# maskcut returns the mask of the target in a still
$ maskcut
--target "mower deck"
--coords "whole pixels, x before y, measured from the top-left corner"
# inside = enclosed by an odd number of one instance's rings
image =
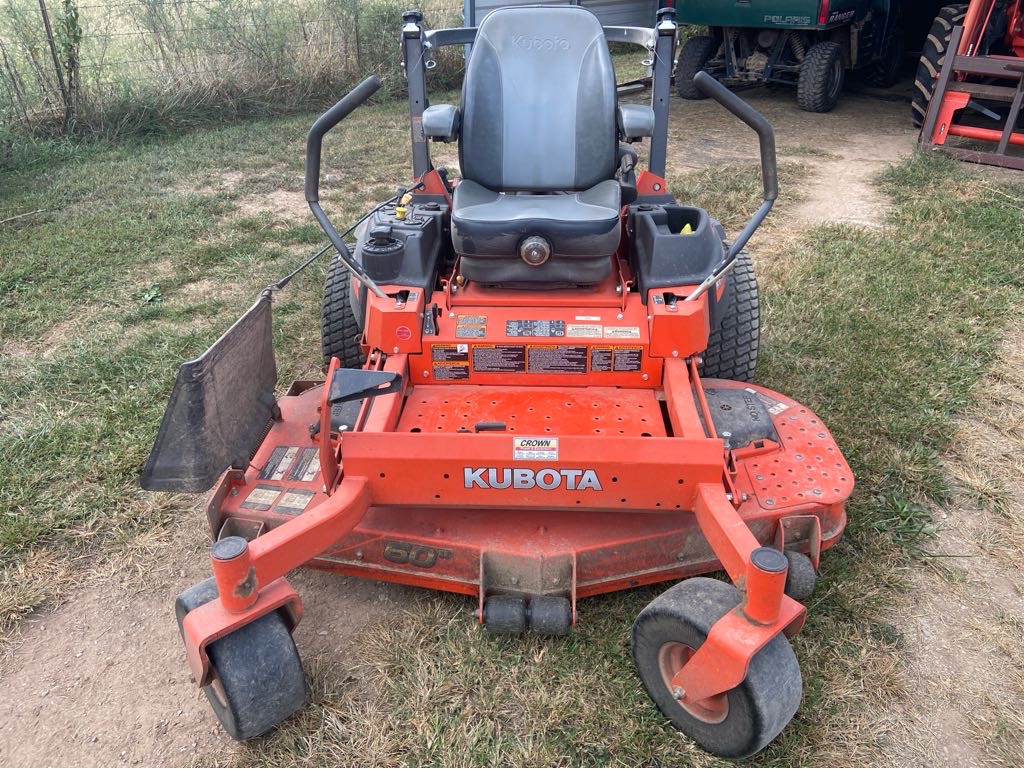
[[[685,499],[691,499],[694,480],[722,483],[722,442],[705,438],[694,397],[678,399],[676,419],[670,418],[665,391],[591,387],[576,388],[425,385],[408,388],[394,432],[341,434],[342,460],[347,475],[367,461],[374,463],[370,508],[356,527],[308,564],[313,567],[377,579],[486,597],[490,593],[559,594],[575,598],[698,574],[720,567]],[[781,546],[776,532],[785,530],[787,548],[809,552],[813,560],[840,535],[845,524],[844,502],[852,488],[854,477],[829,433],[813,413],[788,398],[760,387],[729,381],[705,380],[702,386],[746,392],[767,406],[779,439],[732,453],[728,485],[741,501],[737,512],[761,544]],[[226,475],[207,509],[215,535],[253,537],[307,513],[328,499],[309,425],[318,422],[323,386],[301,382],[279,401],[282,413],[246,473]],[[524,435],[546,439],[548,459],[516,460],[514,441]],[[508,425],[507,432],[472,431],[481,424]],[[387,458],[376,456],[377,438],[388,440]]]

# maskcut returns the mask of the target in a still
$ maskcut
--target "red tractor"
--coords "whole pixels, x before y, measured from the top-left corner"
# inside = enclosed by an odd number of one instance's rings
[[[922,125],[921,141],[924,146],[941,150],[962,159],[1024,170],[1024,157],[1008,152],[1011,146],[1024,146],[1024,132],[1018,130],[1024,98],[1024,0],[973,0],[969,5],[959,4],[944,7],[934,21],[920,59],[912,100],[912,115],[915,125]],[[946,145],[950,136],[997,144],[994,151]]]

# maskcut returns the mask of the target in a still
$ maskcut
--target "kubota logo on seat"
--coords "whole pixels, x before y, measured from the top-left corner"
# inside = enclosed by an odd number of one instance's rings
[[[591,469],[560,469],[546,468],[536,471],[529,468],[478,468],[464,467],[464,480],[465,488],[496,489],[527,489],[538,488],[546,490],[559,489],[564,483],[566,490],[603,490],[596,472]]]
[[[566,51],[571,48],[571,43],[566,39],[557,35],[544,37],[536,36],[515,35],[512,40],[513,44],[517,47],[524,50],[545,51],[553,51],[557,50]]]

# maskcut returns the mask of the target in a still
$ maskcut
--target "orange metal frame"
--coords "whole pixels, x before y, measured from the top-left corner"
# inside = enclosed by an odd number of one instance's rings
[[[1021,100],[1024,93],[1024,10],[1019,2],[1008,9],[1007,30],[1004,41],[1014,56],[980,55],[979,48],[995,7],[995,0],[974,0],[970,4],[961,29],[955,29],[950,43],[956,47],[956,56],[948,56],[938,77],[934,97],[938,102],[935,108],[930,107],[922,132],[922,140],[932,147],[943,147],[950,135],[999,144],[997,153],[978,153],[959,149],[956,154],[966,159],[1017,167],[1022,165],[1013,159],[1000,160],[1008,146],[1024,146],[1024,133],[1014,130],[1014,123],[1021,110]],[[980,98],[1003,98],[1011,103],[1010,116],[1002,129],[968,125],[956,122],[955,115],[968,106],[975,93]],[[968,80],[971,76],[1017,80],[1016,88],[1008,86],[972,85]]]
[[[210,558],[220,598],[185,615],[183,631],[190,667],[200,685],[210,680],[207,644],[267,612],[281,610],[294,626],[302,615],[298,598],[283,576],[305,564],[349,574],[480,596],[515,585],[520,576],[541,575],[534,590],[559,592],[577,598],[724,568],[744,596],[739,606],[713,627],[707,641],[674,679],[685,701],[698,701],[742,682],[752,655],[779,632],[795,633],[803,623],[804,607],[784,595],[785,572],[765,572],[750,556],[762,545],[800,549],[813,557],[839,537],[846,523],[844,504],[853,487],[853,475],[821,421],[799,403],[759,387],[709,380],[716,387],[741,388],[768,405],[779,440],[761,440],[741,451],[727,452],[715,432],[695,360],[709,340],[708,300],[670,303],[641,302],[620,254],[610,280],[596,289],[529,292],[487,290],[449,275],[432,295],[395,299],[400,286],[383,287],[388,299],[368,298],[365,331],[366,367],[401,375],[401,391],[364,400],[348,429],[334,432],[324,383],[298,383],[279,401],[280,415],[247,470],[226,473],[207,508],[215,536],[244,530],[261,532],[229,559]],[[556,336],[510,337],[508,322],[525,317],[579,327]],[[435,347],[465,346],[457,382],[436,367]],[[515,373],[489,372],[490,350],[494,345],[512,347]],[[509,585],[488,584],[490,559],[513,564]],[[432,303],[441,307],[437,336],[422,336],[422,317]],[[640,190],[660,195],[665,181],[648,173],[639,179]],[[517,455],[516,439],[536,440],[546,454]],[[471,321],[483,330],[470,340],[457,331]],[[532,357],[557,363],[554,370],[530,368]],[[504,425],[501,431],[476,431],[481,423]],[[690,286],[659,292],[685,296]],[[428,187],[439,183],[432,171],[424,180]],[[334,359],[326,374],[329,382],[339,364]]]

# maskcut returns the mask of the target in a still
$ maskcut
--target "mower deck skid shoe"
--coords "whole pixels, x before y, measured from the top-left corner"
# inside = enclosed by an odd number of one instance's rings
[[[746,244],[777,196],[774,138],[766,119],[708,77],[693,82],[758,133],[765,200],[744,229],[731,237],[706,211],[675,202],[665,180],[669,88],[676,30],[672,9],[661,10],[656,28],[603,27],[578,5],[496,9],[475,28],[428,31],[417,11],[405,14],[401,31],[408,83],[413,172],[408,192],[375,209],[355,228],[356,248],[351,251],[319,204],[320,153],[324,135],[376,91],[380,81],[370,77],[314,123],[307,146],[306,198],[353,281],[348,285],[333,270],[324,295],[325,350],[332,349],[324,381],[297,381],[245,425],[263,436],[255,448],[228,435],[195,436],[189,445],[235,446],[203,460],[223,471],[208,504],[213,580],[184,593],[177,608],[190,666],[229,733],[247,739],[298,708],[297,659],[289,636],[302,608],[283,576],[299,566],[475,596],[482,627],[500,633],[566,634],[575,623],[582,598],[659,582],[677,583],[635,619],[632,650],[643,684],[669,720],[707,750],[722,756],[749,756],[776,737],[800,704],[800,669],[787,639],[803,625],[805,610],[790,594],[809,595],[821,554],[841,536],[854,477],[831,435],[814,412],[783,395],[747,382],[700,377],[702,355],[715,358],[714,371],[749,379],[757,362],[758,290]],[[436,46],[472,44],[478,34],[492,43],[472,47],[461,106],[435,105],[426,110],[425,64]],[[608,41],[638,45],[654,62],[652,107],[618,108]],[[264,689],[277,667],[289,695],[263,711],[236,676],[260,643],[269,651],[251,670]],[[430,162],[429,140],[459,141],[463,181],[456,183]],[[225,432],[231,405],[220,388],[196,407],[200,429]],[[217,368],[239,362],[220,345],[204,362],[202,394],[233,378]],[[648,167],[637,174],[633,141],[649,140]],[[531,82],[530,106],[502,108],[523,95],[512,83]],[[732,585],[698,576],[724,568]],[[525,47],[507,41],[550,40],[558,45]],[[269,314],[260,327],[269,339]]]

